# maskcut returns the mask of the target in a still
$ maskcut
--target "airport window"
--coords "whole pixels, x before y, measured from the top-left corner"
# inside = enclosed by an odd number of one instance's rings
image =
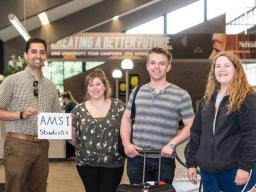
[[[204,20],[204,4],[203,0],[201,0],[184,7],[174,11],[167,14],[167,33],[170,34],[174,34],[186,29],[203,22]],[[163,34],[164,32],[164,17],[162,16],[133,28],[126,31],[126,33],[131,34]]]
[[[86,71],[90,70],[91,69],[96,68],[96,67],[101,65],[105,63],[104,61],[87,61],[86,64]]]
[[[127,34],[163,34],[164,32],[164,17],[162,16],[160,17],[159,17],[150,21],[133,28],[126,31]]]
[[[49,79],[53,81],[59,91],[62,92],[64,91],[64,80],[78,74],[82,72],[82,64],[83,64],[80,60],[79,62],[77,61],[51,61],[53,62],[49,62],[47,66],[44,67],[43,72],[45,76]]]
[[[247,78],[250,84],[250,85],[255,86],[256,86],[256,77],[255,79],[256,75],[256,63],[246,63],[243,65],[246,73],[247,74]]]
[[[213,19],[214,18],[222,14],[225,14],[227,9],[228,9],[228,5],[230,7],[232,7],[233,6],[233,3],[230,2],[232,1],[234,1],[234,3],[234,5],[236,0],[225,0],[226,1],[220,0],[207,0],[207,20]],[[230,3],[232,4],[232,6],[230,6]]]
[[[255,6],[256,3],[255,0],[224,0],[226,1],[220,0],[207,0],[207,18],[208,20],[220,15],[226,13],[226,21],[227,23],[232,20],[238,17]]]
[[[83,72],[83,62],[79,61],[52,61],[48,63],[47,63],[43,70],[44,75],[49,79],[52,80],[55,85],[60,92],[63,92],[64,90],[64,80],[69,78],[73,76]],[[104,61],[87,61],[85,67],[85,69],[86,71],[94,68],[105,63]]]
[[[247,30],[255,25],[256,16],[255,11],[256,1],[254,0],[224,0],[226,1],[218,0],[207,0],[207,18],[208,20],[213,19],[213,18],[225,13],[226,15],[226,33],[229,34],[237,34]]]
[[[167,14],[167,33],[170,34],[174,34],[194,26],[203,22],[204,20],[204,2],[201,0],[199,1],[198,1],[182,8],[176,10]]]
[[[226,34],[237,34],[242,32],[255,25],[255,18],[256,16],[255,11],[256,1],[254,0],[207,0],[207,9],[206,7],[207,21],[221,15],[222,14],[226,14]],[[167,14],[167,26],[166,26],[168,34],[174,34],[204,22],[204,4],[205,0],[200,0],[181,8]],[[126,33],[135,34],[160,34],[164,33],[164,17],[160,17],[153,20],[138,26],[126,31]],[[242,16],[245,12],[248,15]],[[233,23],[229,22],[233,21]]]

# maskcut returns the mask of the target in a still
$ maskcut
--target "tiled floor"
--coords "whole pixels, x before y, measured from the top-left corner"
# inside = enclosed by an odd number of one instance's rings
[[[83,192],[83,186],[77,173],[75,165],[75,162],[51,162],[50,165],[50,170],[48,180],[48,192]],[[186,169],[178,163],[177,164],[177,165],[175,177],[175,182],[173,182],[177,185],[176,187],[178,192],[193,191],[191,190],[183,190],[179,185],[185,186],[187,182],[186,171]],[[4,183],[4,168],[2,164],[0,166],[0,183]],[[128,179],[125,171],[122,181],[122,183],[128,183]],[[194,186],[190,185],[189,184],[187,188],[191,189],[195,188]],[[180,147],[176,150],[181,151],[182,151],[184,147]],[[178,152],[181,156],[183,156],[182,152]],[[185,157],[180,157],[183,159]]]

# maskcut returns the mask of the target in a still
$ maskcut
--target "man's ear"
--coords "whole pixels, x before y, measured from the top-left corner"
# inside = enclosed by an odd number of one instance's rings
[[[169,72],[170,71],[172,67],[171,63],[168,64],[167,72]]]
[[[146,70],[149,71],[148,68],[148,61],[146,64]]]
[[[27,53],[25,51],[23,55],[25,60],[27,60]]]

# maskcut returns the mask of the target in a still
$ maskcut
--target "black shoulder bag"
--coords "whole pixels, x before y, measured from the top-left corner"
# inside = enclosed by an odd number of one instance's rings
[[[141,86],[139,84],[136,88],[136,90],[135,90],[132,102],[131,111],[131,117],[130,115],[131,121],[131,134],[130,139],[132,144],[133,127],[133,125],[135,121],[136,109],[135,100],[138,92]],[[123,156],[123,157],[127,157],[124,151],[124,146],[123,146],[120,134],[119,132],[118,150],[119,154]]]

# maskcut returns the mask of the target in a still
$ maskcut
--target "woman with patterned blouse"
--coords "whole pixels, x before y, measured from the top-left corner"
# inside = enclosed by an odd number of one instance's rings
[[[105,75],[104,71],[100,69],[95,70],[85,77],[85,88],[86,90],[85,101],[75,107],[72,112],[73,116],[73,126],[75,130],[75,143],[76,155],[77,169],[85,188],[86,192],[115,192],[117,187],[120,183],[123,174],[124,164],[124,158],[118,153],[117,149],[119,133],[120,123],[125,107],[124,103],[118,100],[110,98],[111,92],[110,84]]]

